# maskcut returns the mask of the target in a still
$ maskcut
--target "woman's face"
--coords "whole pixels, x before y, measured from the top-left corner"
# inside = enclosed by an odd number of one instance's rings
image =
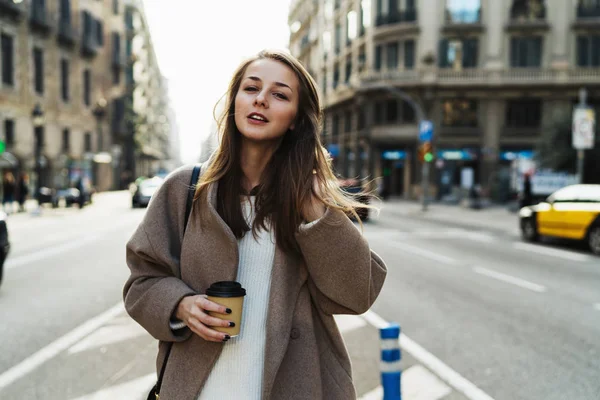
[[[294,130],[294,121],[298,112],[299,94],[299,81],[292,69],[280,62],[269,59],[261,59],[252,62],[246,70],[235,98],[235,124],[245,139],[256,141],[271,141],[279,139],[290,129]]]

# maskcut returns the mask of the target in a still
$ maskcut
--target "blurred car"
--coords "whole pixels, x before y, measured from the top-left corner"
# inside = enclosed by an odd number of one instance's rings
[[[77,204],[81,207],[92,202],[92,195],[91,191],[84,191],[82,194],[79,189],[75,188],[52,189],[47,187],[40,187],[38,198],[40,204],[51,204],[54,209],[64,204],[65,207],[70,207],[74,204]]]
[[[2,283],[3,275],[4,263],[7,257],[10,250],[10,244],[8,235],[7,222],[7,214],[3,212],[0,212],[0,284]]]
[[[159,177],[153,177],[155,178],[145,179],[140,181],[136,183],[133,191],[132,198],[132,208],[147,207],[153,194],[155,193],[162,184],[164,180]]]
[[[586,242],[593,253],[600,255],[600,185],[588,184],[580,184],[565,187],[553,193],[544,201],[538,204],[521,208],[519,213],[521,233],[524,240],[532,242],[538,240],[540,236],[545,236],[582,241]]]
[[[365,193],[361,184],[357,179],[341,179],[338,181],[341,188],[346,192],[355,195],[355,199],[359,201],[360,203],[369,205],[371,196]],[[362,221],[367,221],[369,218],[369,208],[357,208],[356,211],[358,215]],[[349,215],[350,218],[354,220],[353,215]]]

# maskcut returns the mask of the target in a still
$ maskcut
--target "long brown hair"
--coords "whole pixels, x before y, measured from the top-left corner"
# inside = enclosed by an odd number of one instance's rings
[[[273,227],[277,244],[284,252],[301,254],[294,235],[302,222],[301,208],[314,196],[326,206],[352,214],[359,221],[355,208],[366,207],[342,190],[331,167],[331,160],[320,141],[322,112],[315,81],[299,61],[285,52],[264,50],[241,64],[235,72],[227,90],[225,108],[218,123],[221,142],[197,187],[195,200],[205,193],[210,184],[218,182],[217,201],[217,211],[238,239],[251,229],[255,235],[259,229],[266,229],[269,222]],[[280,144],[264,170],[256,196],[256,216],[252,228],[248,226],[242,214],[240,197],[245,194],[242,185],[242,170],[240,164],[241,134],[235,123],[235,99],[247,68],[254,60],[271,59],[282,63],[293,70],[299,81],[299,104],[293,132],[289,131],[284,134]],[[316,176],[318,189],[313,188]]]

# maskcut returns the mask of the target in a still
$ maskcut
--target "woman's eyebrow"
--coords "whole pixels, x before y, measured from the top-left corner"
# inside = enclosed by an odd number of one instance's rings
[[[274,82],[274,83],[276,86],[288,88],[289,90],[293,92],[292,88],[288,85],[284,83],[280,82]],[[261,82],[263,81],[258,77],[256,76],[249,76],[245,79],[250,79],[254,81]]]

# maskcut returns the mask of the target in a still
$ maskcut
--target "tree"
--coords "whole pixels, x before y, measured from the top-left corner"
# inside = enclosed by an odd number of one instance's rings
[[[536,160],[541,168],[547,168],[556,171],[560,171],[572,173],[576,173],[577,165],[577,152],[572,146],[572,111],[562,111],[556,113],[543,124],[541,137],[536,146]],[[585,151],[585,161],[583,183],[600,183],[600,139],[596,125],[595,148]]]

